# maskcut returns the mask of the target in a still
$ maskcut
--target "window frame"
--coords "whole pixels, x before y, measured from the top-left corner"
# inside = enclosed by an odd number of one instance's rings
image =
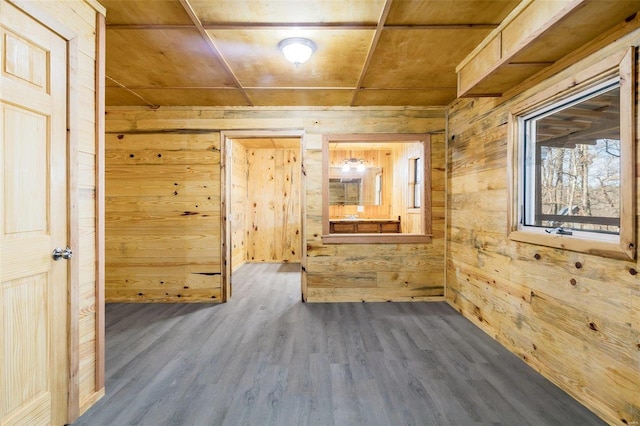
[[[636,217],[635,174],[635,50],[630,48],[587,67],[516,104],[509,112],[508,151],[509,199],[508,236],[510,240],[608,257],[628,260],[635,259],[636,249],[635,221]],[[530,116],[537,111],[543,111],[551,106],[594,88],[616,77],[620,80],[620,138],[621,152],[620,175],[620,232],[618,238],[613,235],[599,236],[597,232],[579,231],[569,235],[546,233],[544,227],[523,225],[524,167],[525,148],[524,143],[524,117]]]
[[[359,133],[352,134],[329,134],[323,136],[322,149],[322,233],[321,237],[323,244],[343,244],[430,243],[432,239],[431,185],[431,151],[429,134],[397,134],[379,133],[375,134]],[[400,233],[388,234],[330,234],[329,202],[329,144],[342,142],[356,143],[388,142],[399,143],[422,142],[423,150],[421,157],[421,163],[423,167],[423,174],[422,207],[413,210],[422,214],[422,234],[404,234]]]
[[[408,188],[409,200],[408,206],[409,212],[419,212],[421,205],[421,197],[416,197],[416,193],[420,194],[423,192],[423,188],[421,187],[423,178],[421,179],[424,174],[424,168],[421,174],[419,166],[421,161],[421,157],[413,157],[409,159],[409,175]]]
[[[542,214],[542,190],[535,184],[542,177],[538,176],[540,169],[534,166],[541,160],[543,148],[551,146],[545,142],[532,142],[536,137],[536,126],[537,122],[573,107],[616,89],[620,91],[620,80],[618,75],[611,78],[604,79],[599,83],[539,109],[530,114],[519,117],[520,138],[524,138],[524,156],[528,159],[520,162],[525,163],[534,162],[531,166],[523,165],[520,178],[524,184],[523,193],[519,202],[523,210],[522,215],[525,228],[529,226],[546,228],[547,232],[554,227],[531,224],[539,217],[540,222],[554,220],[564,222],[573,222],[578,221],[586,224],[599,225],[605,224],[610,225],[616,225],[620,229],[620,215],[613,217],[595,217],[590,221],[588,216],[579,217],[548,214]],[[600,233],[596,231],[571,229],[570,232],[588,239],[600,239],[610,241],[617,241],[620,233]],[[619,155],[618,166],[622,163],[622,159]],[[618,167],[618,175],[622,171]]]

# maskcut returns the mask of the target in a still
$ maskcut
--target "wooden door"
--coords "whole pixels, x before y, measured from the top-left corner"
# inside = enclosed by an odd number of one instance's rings
[[[67,318],[68,260],[53,261],[52,252],[55,247],[65,248],[67,243],[67,138],[66,134],[67,112],[67,49],[65,41],[9,3],[0,0],[0,163],[1,167],[0,202],[0,396],[0,425],[29,424],[48,424],[61,425],[66,423],[67,385]]]

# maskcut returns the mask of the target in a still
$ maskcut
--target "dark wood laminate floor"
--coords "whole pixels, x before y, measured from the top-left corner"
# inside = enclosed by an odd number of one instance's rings
[[[234,275],[234,297],[224,305],[170,304],[112,304],[106,306],[106,396],[74,423],[80,425],[489,425],[602,425],[598,418],[519,360],[444,303],[380,303],[304,304],[300,302],[299,265],[256,264],[242,266]]]

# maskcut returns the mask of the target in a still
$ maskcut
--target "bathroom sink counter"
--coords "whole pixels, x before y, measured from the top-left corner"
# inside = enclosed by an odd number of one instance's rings
[[[330,233],[334,234],[349,233],[400,233],[400,219],[375,219],[357,218],[353,219],[347,218],[336,218],[334,219],[330,219]]]

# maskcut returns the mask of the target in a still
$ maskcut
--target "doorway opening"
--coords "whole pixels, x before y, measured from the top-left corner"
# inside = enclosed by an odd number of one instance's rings
[[[280,263],[287,266],[287,271],[297,267],[302,277],[300,266],[303,256],[304,240],[303,236],[304,208],[302,201],[303,180],[302,165],[302,131],[285,132],[260,131],[228,132],[222,134],[223,157],[222,204],[224,213],[222,217],[223,251],[223,301],[232,297],[232,277],[235,270],[248,263]]]

